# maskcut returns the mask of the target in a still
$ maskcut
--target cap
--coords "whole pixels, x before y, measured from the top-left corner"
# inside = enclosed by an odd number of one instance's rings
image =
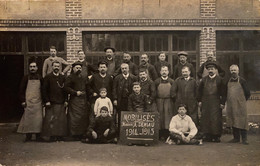
[[[111,49],[114,53],[115,52],[115,48],[111,47],[106,47],[104,50],[105,53],[107,50],[107,49]]]
[[[73,68],[78,65],[80,65],[82,67],[83,64],[80,62],[78,61],[72,64],[72,68]]]
[[[183,55],[187,57],[188,55],[188,53],[184,51],[180,51],[182,52],[178,52],[177,56],[178,54],[178,56]]]
[[[209,67],[213,67],[217,68],[217,64],[214,62],[207,62],[205,65],[207,70]]]

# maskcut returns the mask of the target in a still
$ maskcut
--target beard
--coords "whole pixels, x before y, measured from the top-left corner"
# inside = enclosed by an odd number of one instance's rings
[[[54,69],[54,72],[57,73],[59,72],[59,69]]]
[[[82,72],[79,70],[77,72],[76,70],[76,75],[78,75]]]

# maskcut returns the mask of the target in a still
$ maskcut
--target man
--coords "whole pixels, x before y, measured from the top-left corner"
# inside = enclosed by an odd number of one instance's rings
[[[142,92],[145,96],[146,94],[147,100],[147,110],[150,111],[157,111],[156,103],[155,101],[156,95],[156,91],[154,83],[151,79],[148,79],[148,75],[147,70],[143,69],[142,68],[139,72],[139,76],[141,89],[141,94]]]
[[[206,53],[207,61],[203,63],[200,67],[198,72],[197,73],[198,78],[200,79],[208,75],[208,71],[205,66],[207,66],[205,65],[209,62],[215,62],[217,66],[217,72],[216,74],[222,77],[226,76],[225,75],[225,71],[218,65],[217,64],[214,57],[215,57],[214,52],[212,51],[210,51]]]
[[[191,117],[193,122],[198,126],[198,116],[197,99],[197,84],[195,79],[191,77],[190,76],[191,71],[190,71],[189,67],[185,66],[182,69],[182,76],[176,79],[171,89],[171,96],[174,100],[175,98],[175,105],[178,106],[181,104],[185,104],[187,108],[187,114]],[[177,113],[177,106],[174,114],[175,116]]]
[[[192,77],[196,75],[194,75],[195,73],[195,72],[194,68],[192,64],[187,62],[188,53],[184,51],[182,51],[178,53],[179,61],[179,63],[178,64],[174,66],[173,75],[173,79],[177,79],[178,77],[182,76],[182,69],[184,66],[188,66],[189,67],[191,72],[190,76]]]
[[[140,58],[140,61],[139,70],[144,69],[148,71],[148,75],[150,79],[154,81],[155,80],[159,77],[158,76],[154,66],[149,63],[149,59],[147,54],[142,54]]]
[[[82,63],[82,71],[81,73],[82,77],[87,79],[90,75],[94,75],[93,74],[98,72],[98,71],[95,66],[90,64],[86,61],[84,52],[83,50],[79,50],[78,53],[78,61]]]
[[[62,58],[61,57],[57,57],[57,52],[55,46],[51,46],[50,49],[50,57],[46,59],[45,60],[43,65],[43,69],[42,73],[43,79],[47,74],[52,73],[53,69],[52,66],[52,62],[54,61],[58,61],[60,64],[61,68],[59,70],[60,73],[64,75],[71,67],[71,65]],[[66,65],[66,67],[63,71],[62,73],[62,64]]]
[[[172,100],[170,95],[170,91],[171,87],[174,83],[174,80],[170,78],[169,77],[169,71],[167,66],[162,66],[161,69],[161,73],[160,71],[161,77],[157,79],[156,79],[154,83],[157,91],[157,94],[156,99],[158,111],[160,115],[160,131],[159,135],[161,138],[161,140],[163,140],[168,137],[169,133],[168,128],[169,130],[169,124],[171,119],[173,115],[173,105]]]
[[[70,74],[65,82],[65,90],[70,96],[68,113],[68,121],[69,131],[75,140],[79,140],[81,139],[83,134],[85,134],[87,128],[89,117],[89,111],[87,106],[87,102],[86,93],[90,91],[87,87],[86,83],[81,75],[82,67],[82,63],[78,62],[75,62],[72,66],[73,71],[71,75]]]
[[[222,109],[224,108],[225,100],[226,100],[224,87],[222,78],[216,74],[216,72],[217,68],[215,62],[211,62],[206,64],[206,67],[209,73],[209,75],[203,78],[199,85],[198,91],[198,95],[199,107],[200,105],[202,111],[201,116],[201,128],[202,132],[204,135],[204,141],[211,142],[220,142],[220,138],[222,133]]]
[[[24,142],[31,141],[32,139],[32,134],[36,134],[36,141],[42,141],[42,138],[40,137],[40,133],[42,129],[42,99],[41,95],[42,85],[43,81],[41,76],[37,73],[38,68],[36,62],[31,62],[29,65],[29,74],[24,76],[21,83],[20,88],[20,99],[24,108],[24,112],[17,130],[18,133],[22,133],[26,134],[26,138]]]
[[[171,71],[171,66],[166,60],[166,54],[165,52],[161,52],[158,56],[158,60],[154,65],[155,68],[157,73],[159,76],[160,78],[160,71],[162,66],[167,66],[169,70],[169,76],[172,76]]]
[[[123,55],[123,63],[125,63],[129,65],[129,72],[134,75],[137,76],[138,76],[138,66],[131,61],[131,56],[128,52],[124,52]],[[117,70],[116,70],[114,75],[117,76],[119,74],[121,74],[121,69],[119,66]]]
[[[67,95],[64,90],[65,76],[60,74],[59,71],[61,67],[59,62],[55,60],[52,64],[53,69],[52,73],[46,75],[44,79],[43,90],[43,96],[46,108],[45,112],[45,116],[43,124],[43,130],[42,135],[50,137],[50,141],[62,141],[63,137],[67,135],[67,117],[65,109],[66,108],[68,104],[66,100],[67,100]]]
[[[128,98],[129,96],[132,92],[133,82],[137,81],[137,77],[129,73],[129,68],[128,64],[124,63],[122,65],[121,63],[121,68],[122,74],[118,75],[114,80],[113,85],[113,103],[117,108],[118,120],[118,124],[120,124],[121,112],[122,111],[127,111],[128,107]]]
[[[117,60],[115,58],[115,54],[114,56],[115,50],[115,49],[111,47],[108,47],[104,49],[104,51],[106,55],[105,59],[103,59],[107,62],[108,66],[107,64],[108,67],[107,74],[113,77],[114,79],[115,75],[114,74],[117,68],[118,68],[118,64],[119,64]]]
[[[100,61],[98,64],[98,69],[99,73],[94,74],[89,81],[90,91],[90,92],[92,95],[91,104],[93,108],[96,99],[101,96],[98,95],[101,88],[106,88],[107,92],[107,97],[111,99],[112,99],[112,92],[113,84],[113,80],[111,76],[107,74],[108,66],[107,62],[105,61]]]
[[[247,137],[248,123],[247,118],[247,114],[246,101],[249,99],[250,95],[250,90],[248,89],[246,81],[241,77],[239,75],[239,69],[237,65],[231,65],[230,67],[231,77],[228,82],[226,86],[227,86],[227,109],[226,107],[227,113],[227,125],[233,129],[233,136],[234,138],[230,141],[228,142],[233,143],[239,143],[240,141],[240,134],[242,138],[242,142],[244,145],[248,145]]]

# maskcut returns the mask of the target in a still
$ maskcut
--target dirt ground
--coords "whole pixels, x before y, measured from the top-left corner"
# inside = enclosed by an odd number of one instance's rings
[[[225,143],[233,137],[230,135],[223,135],[221,139],[222,143],[205,143],[201,146],[193,145],[168,145],[162,142],[157,145],[148,147],[142,146],[131,146],[111,144],[98,144],[100,145],[83,144],[79,142],[63,142],[45,143],[33,142],[23,143],[24,137],[23,135],[15,133],[15,126],[1,126],[0,127],[0,166],[71,166],[115,166],[127,166],[131,165],[140,166],[165,166],[169,165],[174,166],[179,166],[216,165],[245,166],[243,165],[260,166],[260,135],[249,135],[249,145],[235,144]]]

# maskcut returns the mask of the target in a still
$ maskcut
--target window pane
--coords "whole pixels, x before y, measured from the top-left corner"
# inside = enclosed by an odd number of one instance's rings
[[[85,47],[85,51],[103,51],[106,46],[110,46],[111,40],[111,35],[109,34],[87,34],[83,36],[85,37],[85,42],[84,45],[85,43],[84,49]]]
[[[260,50],[260,31],[247,31],[243,33],[243,44],[244,50]]]
[[[239,50],[239,37],[238,37],[240,33],[238,32],[217,32],[216,43],[217,43],[216,46],[217,50],[221,51],[232,50]]]
[[[259,85],[260,79],[260,58],[259,54],[246,54],[244,58],[244,77],[246,80],[248,84],[250,90],[255,91],[259,91],[260,89],[260,83]]]
[[[168,34],[158,33],[160,34],[156,33],[157,34],[152,33],[150,34],[144,34],[144,51],[168,51]]]
[[[172,37],[172,43],[173,51],[184,51],[182,50],[189,51],[196,51],[196,45],[198,41],[197,42],[197,37],[199,34],[199,32],[193,32],[183,31],[181,32],[174,32],[173,36]]]
[[[7,32],[9,33],[5,32],[1,32],[0,35],[0,52],[21,52],[22,46],[22,39],[21,35],[17,34],[19,33],[13,32],[14,33]]]
[[[137,51],[141,50],[139,48],[140,43],[139,45],[139,34],[115,34],[115,49],[119,51]]]

